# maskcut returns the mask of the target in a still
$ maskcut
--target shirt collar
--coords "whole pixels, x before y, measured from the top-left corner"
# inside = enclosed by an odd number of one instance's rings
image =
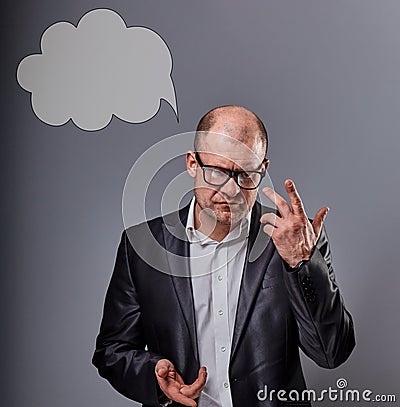
[[[227,236],[220,242],[218,242],[212,239],[198,230],[195,229],[194,224],[194,210],[196,201],[194,196],[190,203],[186,226],[186,234],[190,243],[200,243],[201,245],[210,244],[220,244],[225,243],[229,241],[235,240],[239,238],[244,239],[248,237],[250,228],[250,222],[252,210],[248,212],[248,213],[235,228],[231,230]]]

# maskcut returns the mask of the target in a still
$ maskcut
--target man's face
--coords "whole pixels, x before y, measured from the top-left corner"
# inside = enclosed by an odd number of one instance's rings
[[[255,202],[257,194],[257,189],[251,190],[246,190],[239,187],[234,178],[230,178],[227,183],[221,186],[213,186],[204,181],[203,171],[200,167],[193,152],[189,152],[187,162],[189,174],[195,178],[194,187],[194,192],[197,203],[201,210],[206,210],[204,213],[213,218],[217,223],[233,227],[251,210]],[[202,164],[206,166],[213,166],[228,170],[239,171],[263,171],[267,168],[263,161],[265,152],[259,137],[251,137],[245,144],[232,137],[216,133],[206,135],[202,144],[201,151],[198,151]]]

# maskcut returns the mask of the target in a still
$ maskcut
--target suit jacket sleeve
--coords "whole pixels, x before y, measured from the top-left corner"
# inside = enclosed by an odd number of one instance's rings
[[[108,380],[113,387],[124,396],[147,405],[159,406],[158,399],[160,391],[154,372],[156,362],[164,357],[146,350],[141,317],[141,311],[136,292],[132,279],[127,250],[129,242],[124,230],[118,250],[114,269],[106,295],[100,331],[96,340],[96,348],[91,362],[97,367],[100,376]]]
[[[332,265],[330,248],[324,226],[315,249],[309,261],[304,264],[299,270],[284,272],[284,278],[292,309],[297,322],[299,334],[299,345],[306,355],[316,362],[320,366],[326,368],[335,368],[347,360],[355,345],[355,338],[352,318],[345,305],[336,282]]]

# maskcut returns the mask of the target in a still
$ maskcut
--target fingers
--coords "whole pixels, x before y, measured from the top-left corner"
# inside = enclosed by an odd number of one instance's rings
[[[260,222],[263,223],[267,223],[277,227],[279,222],[283,219],[274,213],[264,213],[260,218]]]
[[[192,384],[197,386],[194,386],[198,388],[203,388],[205,385],[207,377],[207,370],[205,366],[201,366],[199,370],[198,377],[194,383]]]
[[[170,393],[166,395],[172,400],[175,401],[186,406],[196,407],[197,403],[193,400],[198,396],[194,397],[189,394],[185,394],[184,389],[187,387],[179,373],[176,372],[176,380],[172,381],[167,388],[167,392]]]
[[[289,179],[285,181],[285,186],[293,211],[294,214],[299,215],[305,215],[303,204],[295,186],[294,182]]]
[[[176,373],[176,375],[175,379],[177,382],[181,387],[184,386],[185,386],[185,384],[182,378],[179,373]]]
[[[196,407],[197,405],[193,398],[183,394],[182,389],[185,385],[184,386],[182,379],[181,381],[182,383],[178,382],[177,380],[157,378],[161,389],[166,396],[170,399],[183,405],[192,407]]]
[[[288,204],[283,197],[282,197],[272,189],[268,187],[262,189],[262,191],[268,199],[270,199],[275,205],[279,211],[282,216],[286,216],[290,214],[291,210],[290,206]]]
[[[268,224],[263,227],[264,232],[268,234],[270,236],[272,236],[273,233],[275,229],[276,228],[272,225]]]
[[[271,236],[275,229],[279,226],[279,222],[283,220],[277,215],[273,213],[267,213],[263,215],[262,215],[260,219],[261,224],[262,223],[266,223],[266,224],[263,228],[264,232]]]
[[[168,359],[162,359],[157,362],[155,369],[156,377],[161,389],[168,398],[183,405],[191,407],[196,407],[197,405],[194,399],[199,396],[205,384],[207,376],[206,368],[204,366],[200,368],[198,377],[192,385],[186,385],[178,372],[177,373],[174,366]]]
[[[174,375],[175,373],[174,365],[168,360],[166,359],[160,359],[157,363],[155,368],[155,372],[160,378],[164,379],[168,376]]]
[[[184,395],[194,398],[197,398],[200,394],[205,385],[207,377],[207,371],[205,366],[202,366],[199,370],[198,376],[196,380],[190,385],[188,385],[182,388],[181,391]]]
[[[174,387],[170,389],[167,395],[167,397],[168,397],[172,400],[186,406],[195,407],[197,406],[197,403],[191,398],[184,395],[179,388],[175,387]]]
[[[314,232],[318,239],[319,236],[322,228],[323,223],[329,211],[329,207],[326,206],[318,210],[313,220],[312,224]]]

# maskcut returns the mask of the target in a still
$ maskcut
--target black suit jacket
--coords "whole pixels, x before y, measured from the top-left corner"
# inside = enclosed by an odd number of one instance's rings
[[[259,219],[263,212],[272,211],[256,202],[252,213],[249,240],[238,302],[229,367],[230,388],[234,407],[252,406],[307,405],[294,402],[278,402],[277,398],[261,401],[256,397],[260,389],[303,391],[306,387],[299,358],[299,348],[321,367],[335,368],[347,359],[355,345],[352,317],[345,307],[337,285],[332,267],[330,250],[325,230],[322,231],[311,259],[297,271],[288,271],[272,241],[261,229]],[[155,365],[160,358],[167,358],[172,362],[187,384],[196,380],[199,366],[196,331],[191,279],[177,274],[188,275],[189,244],[184,233],[188,210],[187,206],[176,212],[127,229],[123,232],[117,255],[114,271],[106,295],[102,321],[92,361],[101,376],[107,379],[115,389],[125,396],[146,406],[158,406],[159,389],[154,372]]]

